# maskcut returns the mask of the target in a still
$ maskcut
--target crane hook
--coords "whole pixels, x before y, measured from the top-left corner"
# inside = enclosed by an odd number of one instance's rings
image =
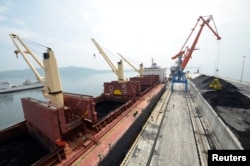
[[[16,54],[16,58],[18,58],[18,54],[19,52],[20,51],[16,50],[13,52]]]

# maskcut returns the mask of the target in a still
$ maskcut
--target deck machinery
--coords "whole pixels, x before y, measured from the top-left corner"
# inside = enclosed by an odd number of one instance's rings
[[[174,84],[177,83],[184,83],[185,85],[185,89],[187,92],[188,88],[188,81],[185,74],[184,70],[191,57],[194,50],[196,50],[196,45],[203,29],[206,25],[212,32],[216,37],[219,41],[221,38],[218,34],[214,21],[214,29],[209,25],[210,21],[214,20],[213,19],[212,15],[208,16],[200,16],[197,21],[197,22],[183,45],[180,50],[176,55],[171,58],[174,59],[178,58],[176,66],[173,66],[170,68],[171,72],[172,82],[171,89],[173,92],[174,88]],[[196,36],[190,48],[187,45],[187,43],[192,35],[199,22],[201,22],[200,27]]]
[[[104,83],[104,92],[99,96],[95,97],[86,95],[69,93],[63,92],[61,84],[59,71],[57,65],[56,59],[51,48],[47,48],[46,52],[43,55],[43,64],[29,48],[18,35],[10,34],[10,37],[14,43],[17,49],[16,54],[21,53],[21,54],[38,79],[44,86],[43,93],[45,97],[49,99],[48,101],[42,101],[29,97],[21,98],[25,121],[17,125],[15,125],[0,132],[0,150],[3,145],[9,144],[11,146],[13,138],[13,131],[18,131],[21,125],[22,131],[25,129],[48,154],[28,164],[41,165],[70,165],[95,145],[100,144],[101,139],[108,139],[107,133],[117,131],[113,128],[123,119],[123,125],[119,132],[123,132],[123,135],[117,135],[110,140],[114,143],[109,153],[113,154],[117,158],[108,157],[100,159],[98,153],[106,153],[110,147],[102,150],[97,147],[90,153],[97,154],[92,159],[90,155],[83,157],[83,163],[93,162],[100,163],[118,163],[123,155],[121,151],[129,145],[142,124],[146,119],[150,111],[156,103],[165,89],[165,84],[159,82],[159,75],[148,75],[144,77],[134,77],[129,81],[123,81],[121,76],[118,80]],[[42,77],[28,59],[27,55],[30,55],[39,65],[46,75]],[[139,118],[126,118],[131,113]],[[14,160],[20,162],[25,158],[20,159],[18,154]],[[27,155],[33,152],[29,151],[22,153]],[[18,140],[18,133],[14,136]],[[6,158],[6,164],[8,164],[8,158]],[[125,140],[127,142],[120,142]]]

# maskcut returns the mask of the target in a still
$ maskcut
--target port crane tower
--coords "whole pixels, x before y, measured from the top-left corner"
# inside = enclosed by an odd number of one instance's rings
[[[123,56],[119,53],[117,54],[126,62],[138,73],[140,77],[143,77],[144,73],[144,69],[143,64],[142,62],[139,66],[139,69],[138,69],[130,62]]]
[[[174,84],[177,83],[184,83],[185,85],[185,89],[187,92],[188,88],[188,82],[184,72],[183,72],[192,55],[193,51],[196,50],[196,45],[203,29],[206,26],[210,29],[215,36],[216,36],[217,40],[220,40],[221,38],[218,33],[215,24],[213,20],[214,26],[214,30],[209,24],[213,19],[212,15],[208,15],[210,16],[200,16],[197,21],[197,22],[191,32],[183,45],[178,53],[170,59],[174,59],[178,58],[176,67],[171,67],[171,72],[173,76],[172,81],[171,89],[173,92]],[[195,29],[200,22],[201,22],[199,31],[198,32],[190,48],[187,45],[187,43],[192,35]]]
[[[118,63],[118,68],[116,68],[114,64],[112,62],[108,57],[107,55],[97,42],[96,43],[95,39],[91,38],[93,39],[91,39],[94,44],[99,51],[99,52],[104,58],[108,64],[111,68],[113,72],[117,75],[118,79],[118,81],[122,81],[120,82],[124,81],[124,77],[123,64],[123,60],[121,59]]]

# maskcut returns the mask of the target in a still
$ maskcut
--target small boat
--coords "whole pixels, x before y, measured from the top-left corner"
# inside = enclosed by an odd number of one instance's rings
[[[38,82],[32,82],[28,79],[24,81],[23,84],[19,85],[13,85],[8,81],[0,81],[0,94],[21,91],[32,89],[42,88],[43,86],[40,82],[36,81]]]

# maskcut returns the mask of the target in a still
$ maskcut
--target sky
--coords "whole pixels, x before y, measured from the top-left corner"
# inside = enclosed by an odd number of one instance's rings
[[[0,0],[0,71],[27,69],[28,67],[20,54],[17,59],[14,53],[15,47],[8,34],[13,33],[18,35],[27,42],[26,44],[31,48],[42,61],[42,52],[33,47],[29,41],[41,44],[44,46],[52,48],[56,56],[59,67],[75,66],[109,70],[109,66],[91,41],[92,37],[98,42],[115,65],[120,59],[117,55],[118,52],[125,57],[133,64],[139,68],[139,64],[143,63],[145,67],[150,67],[152,59],[160,66],[169,69],[175,62],[170,58],[178,53],[196,23],[199,16],[213,15],[214,21],[219,34],[222,39],[218,42],[211,31],[205,26],[197,44],[197,50],[193,53],[192,57],[186,67],[186,70],[195,71],[199,69],[202,73],[227,77],[238,80],[242,79],[244,81],[250,82],[250,38],[250,22],[249,20],[250,12],[249,8],[250,4],[250,0],[139,0],[41,0]],[[199,25],[194,32],[195,37],[199,27]],[[191,46],[193,39],[192,37],[188,46]],[[125,69],[130,69],[130,66],[124,65]],[[219,68],[219,72],[215,73],[215,68]]]

